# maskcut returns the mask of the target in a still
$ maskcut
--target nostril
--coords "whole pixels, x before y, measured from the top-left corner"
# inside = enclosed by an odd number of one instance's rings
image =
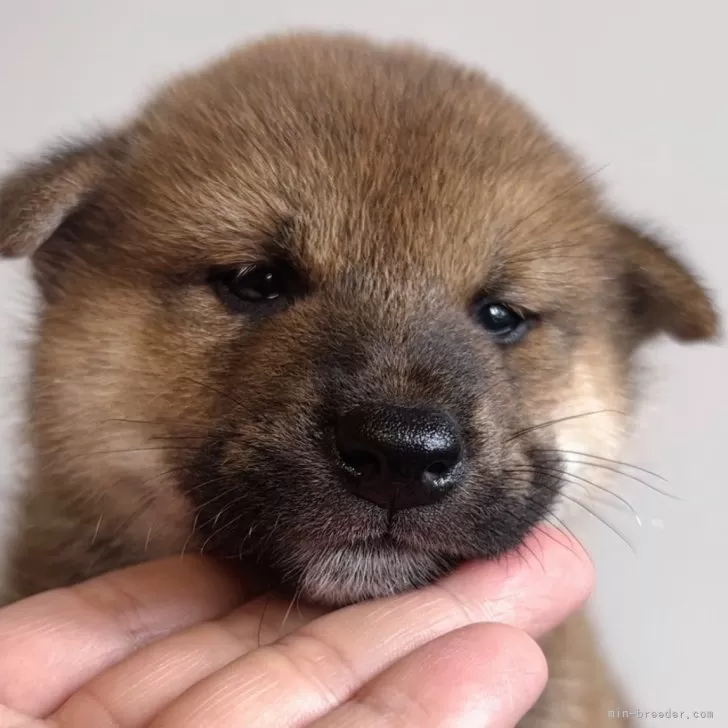
[[[375,455],[363,449],[344,449],[340,448],[339,453],[344,465],[352,471],[354,475],[365,480],[372,480],[379,476],[381,472],[381,467],[379,462]]]
[[[425,468],[424,474],[434,479],[438,479],[443,477],[451,471],[452,465],[443,461],[439,461],[431,464]]]

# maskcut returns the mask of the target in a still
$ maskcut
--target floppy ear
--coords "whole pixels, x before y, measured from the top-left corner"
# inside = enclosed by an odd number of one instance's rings
[[[45,159],[21,167],[0,182],[0,256],[17,257],[32,255],[46,242],[50,239],[74,211],[78,210],[103,178],[111,158],[109,144],[105,139],[94,143],[65,148],[48,155]]]
[[[645,338],[665,333],[680,341],[698,341],[714,339],[718,334],[719,324],[718,315],[706,290],[691,270],[662,243],[632,226],[624,223],[616,223],[616,231],[621,252],[626,264],[624,281],[632,315],[638,324],[641,337]]]

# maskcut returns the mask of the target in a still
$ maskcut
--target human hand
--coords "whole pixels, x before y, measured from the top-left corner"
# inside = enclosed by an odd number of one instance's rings
[[[512,728],[536,700],[546,681],[545,659],[533,639],[558,624],[584,601],[593,583],[591,563],[581,548],[558,531],[547,529],[531,537],[519,551],[496,562],[471,562],[437,583],[417,591],[329,612],[305,605],[295,606],[273,595],[259,595],[213,563],[194,557],[164,560],[108,574],[72,588],[38,595],[0,610],[0,728],[196,728],[314,726],[318,728],[427,728],[431,726]]]

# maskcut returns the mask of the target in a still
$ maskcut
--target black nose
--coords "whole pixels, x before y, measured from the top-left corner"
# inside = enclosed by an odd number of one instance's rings
[[[419,408],[391,407],[363,407],[349,412],[338,418],[336,429],[336,446],[348,476],[345,480],[350,490],[358,496],[382,507],[400,509],[431,504],[439,500],[457,485],[462,473],[462,448],[457,425],[450,416],[441,411]]]

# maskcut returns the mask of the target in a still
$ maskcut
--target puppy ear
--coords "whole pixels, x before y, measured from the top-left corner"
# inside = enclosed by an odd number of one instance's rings
[[[74,146],[55,151],[42,160],[21,167],[0,182],[0,256],[17,257],[32,255],[53,236],[73,212],[79,209],[104,177],[111,159],[109,143],[104,139],[94,143]]]
[[[719,318],[708,293],[695,275],[666,245],[632,226],[624,223],[617,223],[615,227],[619,245],[626,264],[624,281],[631,312],[638,324],[641,337],[647,338],[663,332],[678,340],[687,342],[710,340],[718,336]]]

